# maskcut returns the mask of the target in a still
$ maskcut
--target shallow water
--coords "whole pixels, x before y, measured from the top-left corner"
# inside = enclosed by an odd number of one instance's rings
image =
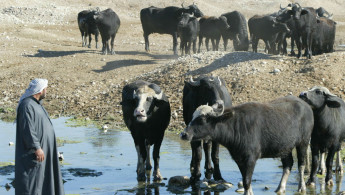
[[[168,180],[163,180],[159,185],[152,185],[148,183],[138,183],[136,179],[136,173],[137,155],[131,135],[128,131],[110,130],[106,132],[92,127],[70,127],[65,122],[67,118],[52,119],[57,137],[69,141],[78,141],[78,143],[65,144],[57,149],[63,153],[65,159],[62,167],[63,179],[67,181],[64,185],[66,194],[159,194],[173,194],[178,192],[169,192],[166,186],[170,177],[179,175],[190,176],[189,167],[191,152],[189,143],[180,140],[177,135],[170,135],[165,137],[160,152],[160,168],[162,176]],[[279,159],[259,159],[254,172],[252,186],[255,194],[275,194],[274,191],[278,185],[282,174],[281,163]],[[190,187],[184,190],[182,194],[236,194],[237,184],[241,179],[241,175],[236,165],[225,148],[220,147],[220,166],[223,178],[236,185],[223,192],[203,192],[193,191]],[[15,124],[11,123],[5,123],[0,121],[0,163],[10,162],[14,163],[14,145],[9,146],[9,142],[15,142]],[[336,192],[345,190],[345,182],[334,176],[333,180],[338,182],[333,188],[329,189],[320,184],[322,179],[317,180],[316,189],[308,188],[307,194],[335,194]],[[15,193],[13,187],[7,191],[4,186],[14,178],[14,173],[11,171],[7,174],[2,171],[0,171],[0,195],[11,195]],[[294,167],[288,181],[286,194],[294,194],[297,190],[298,186],[297,163],[295,159]],[[201,168],[205,164],[202,160]],[[12,166],[7,166],[12,171]],[[265,191],[265,187],[270,188]],[[83,174],[76,175],[78,172]],[[0,167],[1,170],[5,168]]]

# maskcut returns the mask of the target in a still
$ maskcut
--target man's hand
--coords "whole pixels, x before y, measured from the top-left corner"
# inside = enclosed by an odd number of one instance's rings
[[[37,149],[35,152],[36,158],[37,161],[42,162],[43,161],[45,156],[44,155],[44,151],[40,148],[41,149]]]

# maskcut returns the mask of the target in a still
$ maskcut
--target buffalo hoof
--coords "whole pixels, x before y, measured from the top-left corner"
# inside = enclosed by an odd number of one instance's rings
[[[331,179],[327,181],[326,184],[328,186],[333,186],[334,184],[332,179]]]
[[[153,181],[161,181],[163,178],[160,173],[161,172],[156,172],[158,173],[153,173],[154,179],[153,177]]]
[[[111,55],[115,55],[116,54],[115,51],[111,51],[111,53],[110,51]]]
[[[314,182],[310,180],[307,180],[309,181],[305,184],[310,187],[315,187],[315,182]]]
[[[91,45],[88,45],[88,48],[91,48]]]

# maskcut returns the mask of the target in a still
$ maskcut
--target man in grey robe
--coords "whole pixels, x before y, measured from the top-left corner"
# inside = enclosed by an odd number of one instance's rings
[[[60,168],[55,134],[52,123],[46,110],[42,105],[42,99],[45,99],[48,83],[47,79],[33,79],[30,83],[24,94],[20,98],[17,109],[17,115],[15,161],[15,195],[60,195],[64,194],[64,188]]]

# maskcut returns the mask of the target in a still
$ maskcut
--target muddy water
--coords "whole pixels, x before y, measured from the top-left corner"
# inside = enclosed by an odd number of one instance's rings
[[[176,190],[172,192],[167,189],[168,179],[173,176],[182,175],[190,176],[189,169],[190,158],[191,152],[189,143],[180,141],[177,135],[170,135],[165,137],[161,149],[161,155],[160,165],[162,176],[166,178],[159,185],[151,182],[139,183],[136,180],[136,172],[137,154],[129,131],[108,130],[107,132],[95,128],[81,127],[71,127],[65,123],[66,118],[53,119],[53,122],[57,137],[68,141],[63,145],[57,149],[63,153],[65,159],[62,166],[63,179],[66,181],[65,186],[65,190],[66,194],[176,194]],[[3,166],[4,163],[14,163],[14,145],[9,146],[9,142],[15,142],[15,124],[0,122],[0,165],[0,195],[10,195],[14,194],[14,188],[8,190],[4,187],[6,183],[10,183],[14,179],[13,165],[9,165]],[[255,194],[275,194],[274,191],[278,185],[282,172],[279,159],[262,159],[258,161],[254,172],[252,185]],[[236,194],[237,184],[241,180],[241,176],[237,166],[223,147],[221,147],[220,154],[220,165],[223,177],[230,182],[236,185],[223,192],[207,192],[194,190],[190,187],[182,190],[181,194]],[[338,181],[334,187],[329,189],[322,184],[322,179],[319,179],[315,189],[308,189],[307,194],[334,194],[340,190],[345,191],[345,182],[334,175],[334,181]],[[286,194],[293,194],[297,191],[298,183],[297,168],[296,161],[288,181]]]

